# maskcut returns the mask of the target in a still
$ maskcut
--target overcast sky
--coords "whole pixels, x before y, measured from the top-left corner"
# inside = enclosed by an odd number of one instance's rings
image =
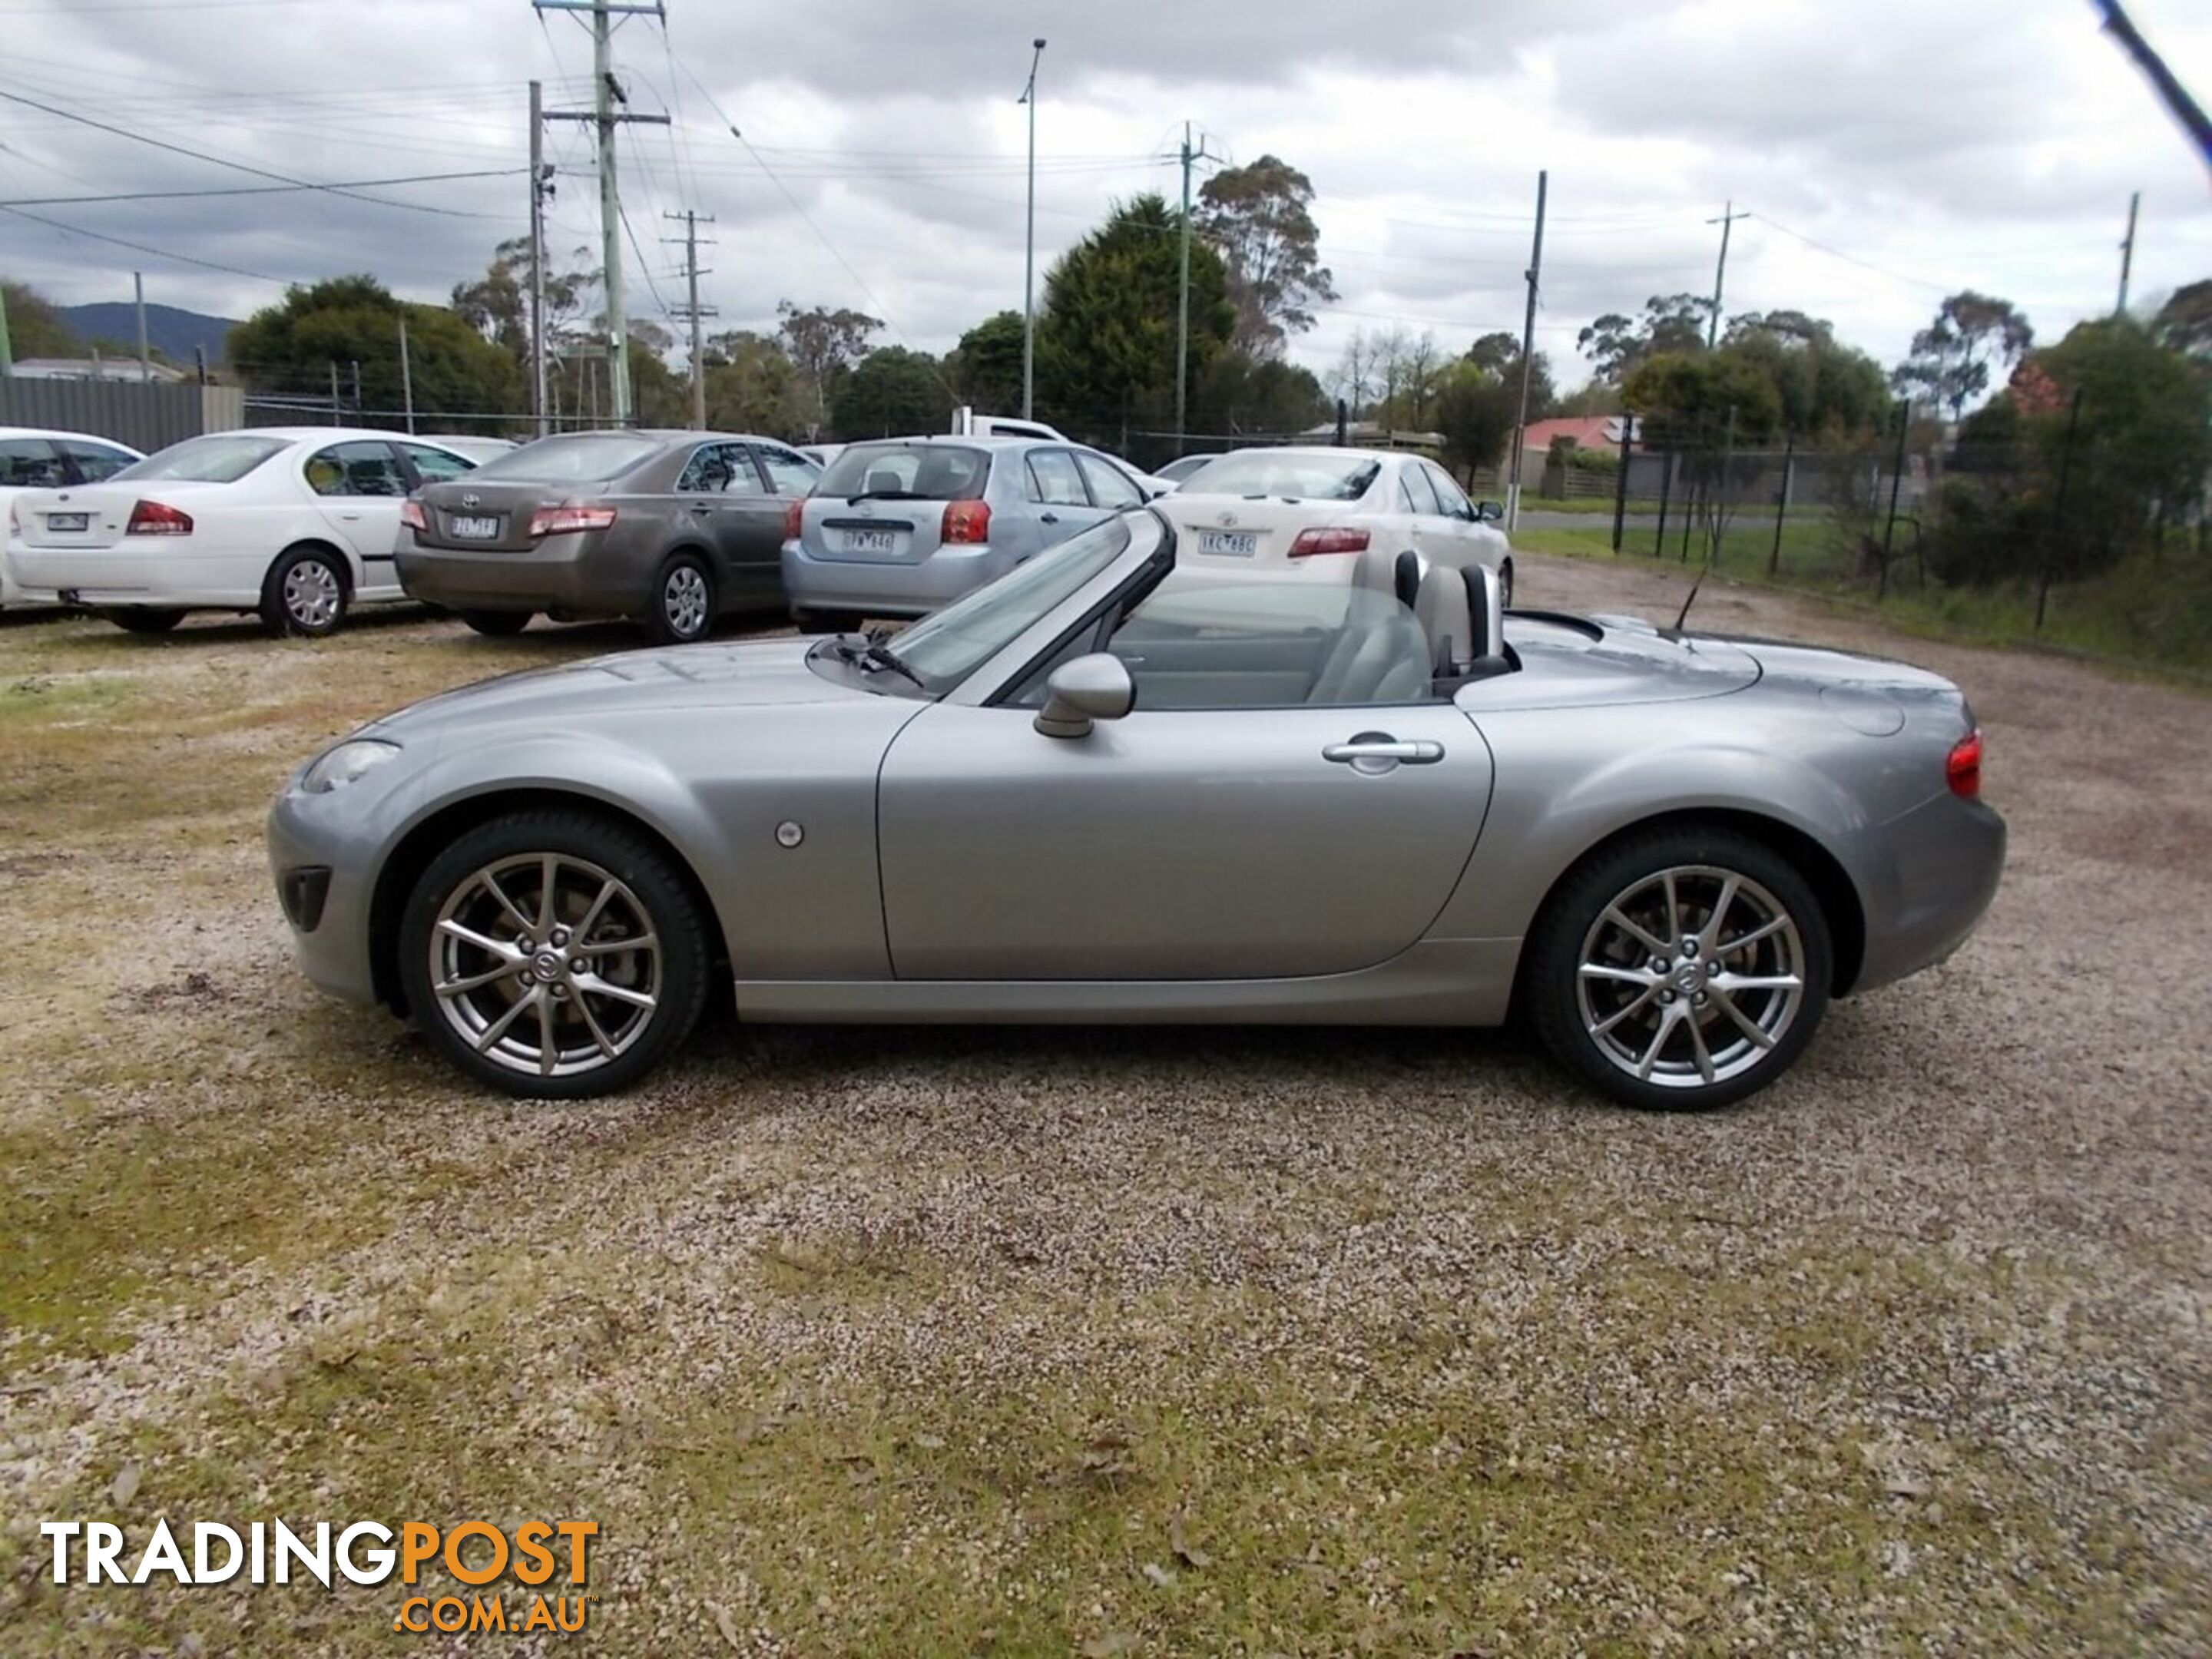
[[[1273,152],[1306,171],[1339,298],[1292,353],[1325,376],[1353,330],[1402,326],[1456,350],[1480,332],[1520,329],[1536,171],[1551,173],[1540,340],[1568,383],[1583,377],[1575,331],[1600,311],[1636,311],[1650,294],[1711,289],[1723,202],[1753,215],[1733,227],[1725,310],[1792,307],[1833,319],[1844,336],[1892,362],[1946,293],[1968,285],[2016,301],[2046,340],[2112,305],[2129,191],[2144,194],[2133,290],[2139,301],[2212,274],[2212,181],[2153,92],[2080,0],[1649,0],[1627,7],[1528,0],[1120,0],[1116,4],[943,0],[668,0],[667,27],[640,16],[617,30],[615,57],[635,109],[672,113],[673,127],[627,129],[620,142],[633,313],[659,317],[683,288],[665,211],[687,206],[716,216],[702,293],[722,326],[772,327],[777,300],[853,306],[888,319],[885,341],[941,351],[982,316],[1022,305],[1025,113],[1018,105],[1034,34],[1046,35],[1038,131],[1037,278],[1116,198],[1178,185],[1171,154],[1187,118],[1232,163]],[[371,201],[316,193],[27,207],[55,222],[143,245],[139,252],[0,213],[0,269],[64,302],[128,299],[137,267],[152,299],[239,318],[280,296],[283,283],[368,270],[406,296],[439,301],[526,226],[526,82],[543,78],[553,108],[589,100],[590,36],[575,17],[502,0],[0,0],[0,91],[68,114],[0,100],[0,200],[252,186],[264,181],[146,139],[308,181],[484,171],[502,176],[374,189]],[[2132,0],[2134,18],[2202,100],[2212,101],[2212,8],[2200,0]],[[597,244],[588,134],[568,123],[550,130],[561,174],[550,235],[556,251]]]

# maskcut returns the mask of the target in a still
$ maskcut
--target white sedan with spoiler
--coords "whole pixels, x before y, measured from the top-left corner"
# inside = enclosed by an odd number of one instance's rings
[[[1503,513],[1494,503],[1474,504],[1443,467],[1419,455],[1351,447],[1249,448],[1214,459],[1187,484],[1154,503],[1176,527],[1178,565],[1227,574],[1243,569],[1280,581],[1285,574],[1349,584],[1358,555],[1375,550],[1391,556],[1413,553],[1422,565],[1462,569],[1479,564],[1495,569],[1509,601],[1513,582],[1512,548],[1494,524]]]

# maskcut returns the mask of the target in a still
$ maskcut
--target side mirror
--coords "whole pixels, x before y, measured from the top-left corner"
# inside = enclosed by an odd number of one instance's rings
[[[1475,521],[1481,523],[1494,523],[1501,521],[1504,516],[1504,510],[1502,505],[1493,501],[1485,501],[1477,503],[1475,509]]]
[[[1049,738],[1074,738],[1089,735],[1095,720],[1121,719],[1129,714],[1135,702],[1135,688],[1125,662],[1109,653],[1094,653],[1065,662],[1048,677],[1046,706],[1032,720],[1036,730]]]

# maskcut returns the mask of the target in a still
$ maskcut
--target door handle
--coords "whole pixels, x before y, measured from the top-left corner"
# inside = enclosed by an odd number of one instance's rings
[[[1326,745],[1322,752],[1324,760],[1371,770],[1362,763],[1381,763],[1383,769],[1397,763],[1432,764],[1444,757],[1443,744],[1431,739],[1399,740],[1380,734],[1364,734],[1346,742]]]
[[[703,502],[694,502],[690,504],[689,509],[693,514],[704,515],[710,514],[713,510],[710,504]]]
[[[1048,525],[1056,525],[1060,520],[1058,515],[1048,512],[1040,515],[1040,522]]]

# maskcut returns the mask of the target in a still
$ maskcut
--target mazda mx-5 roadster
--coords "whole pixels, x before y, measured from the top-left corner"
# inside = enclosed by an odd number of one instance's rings
[[[684,1044],[711,998],[731,997],[739,1022],[1273,1023],[1486,1026],[1520,1018],[1565,1067],[1621,1103],[1695,1109],[1739,1100],[1782,1075],[1810,1042],[1830,999],[1881,986],[1944,959],[1975,927],[1999,882],[2006,829],[1979,797],[1982,740],[1960,690],[1940,677],[1886,660],[1783,643],[1708,636],[1628,618],[1502,610],[1494,571],[1352,551],[1339,581],[1179,568],[1175,529],[1149,507],[1099,524],[896,635],[846,634],[638,651],[508,677],[433,697],[366,726],[297,771],[271,810],[268,834],[277,890],[307,972],[324,989],[410,1018],[470,1076],[517,1095],[580,1097],[631,1085]]]

